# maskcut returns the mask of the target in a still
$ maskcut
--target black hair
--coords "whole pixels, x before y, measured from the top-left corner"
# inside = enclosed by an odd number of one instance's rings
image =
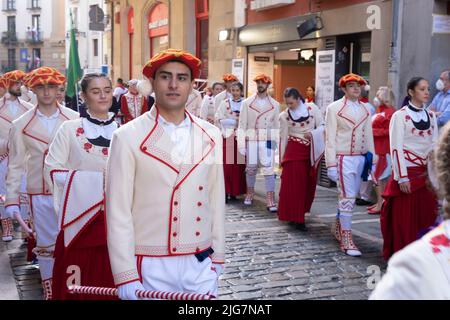
[[[118,78],[117,81],[117,83],[124,84],[124,82],[122,78]]]
[[[81,81],[81,88],[82,92],[86,94],[88,89],[89,85],[90,82],[95,79],[102,78],[107,79],[110,83],[112,87],[112,83],[111,80],[106,74],[100,73],[90,73],[85,75]]]
[[[304,104],[305,102],[305,100],[298,90],[295,88],[287,88],[284,93],[284,97],[287,98],[291,97],[297,100],[300,99]]]
[[[415,89],[422,80],[425,80],[426,82],[426,79],[422,77],[414,77],[408,82],[407,87],[407,91],[408,97],[411,97],[409,93],[410,90],[415,91]]]
[[[244,92],[244,88],[242,84],[243,83],[238,82],[234,82],[231,86],[232,87],[236,86],[240,89],[242,93]]]
[[[212,87],[213,91],[215,88],[215,87],[219,85],[223,87],[224,88],[225,87],[223,83],[219,82],[215,82]]]

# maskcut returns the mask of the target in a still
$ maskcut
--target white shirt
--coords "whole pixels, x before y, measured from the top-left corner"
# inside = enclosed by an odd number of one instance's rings
[[[261,98],[258,94],[254,103],[258,108],[261,108],[266,107],[269,101],[268,95],[262,98]]]
[[[243,100],[242,99],[238,101],[234,101],[233,99],[230,99],[230,103],[232,112],[240,112],[241,110]]]
[[[171,154],[175,163],[181,163],[186,157],[187,152],[190,147],[191,135],[191,131],[192,123],[188,115],[179,125],[176,125],[167,121],[159,114],[159,118],[163,127],[165,131],[169,136],[171,140],[175,147],[174,153]]]
[[[44,115],[38,108],[36,114],[40,122],[44,125],[47,130],[48,134],[51,135],[55,128],[56,124],[57,124],[60,113],[60,109],[58,108],[56,112],[52,115],[48,117],[49,116]]]
[[[300,104],[294,109],[289,109],[289,111],[291,115],[294,120],[299,120],[297,119],[308,117],[309,115],[306,105],[304,103],[300,102]]]
[[[347,103],[347,105],[350,109],[354,118],[356,118],[358,116],[361,105],[359,101],[354,101],[348,100]]]
[[[407,107],[407,112],[414,122],[420,122],[422,121],[427,122],[428,120],[428,118],[425,108],[419,108],[410,102],[410,106],[421,111],[414,111]]]
[[[116,87],[113,93],[113,96],[117,99],[119,99],[120,96],[129,92],[128,91],[126,88]]]
[[[84,118],[82,120],[83,129],[85,130],[86,139],[87,138],[91,140],[95,140],[101,136],[105,138],[106,139],[111,140],[114,132],[118,127],[118,124],[114,121],[108,125],[104,126],[92,123],[88,119]],[[111,120],[115,115],[114,113],[109,113],[109,119],[107,120]],[[105,121],[106,120],[98,119],[96,118],[91,116],[91,118],[97,120],[101,121]]]
[[[9,111],[14,118],[17,114],[19,106],[19,102],[18,99],[16,99],[12,101],[10,100],[6,100],[6,104],[8,107]]]

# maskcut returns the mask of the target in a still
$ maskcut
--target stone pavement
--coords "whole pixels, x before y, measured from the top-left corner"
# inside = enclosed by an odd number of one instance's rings
[[[15,223],[15,240],[9,243],[3,243],[0,239],[0,268],[2,276],[0,276],[0,285],[2,289],[0,292],[0,300],[42,300],[42,292],[41,279],[38,267],[26,261],[27,245],[23,243],[23,241],[19,226]],[[6,293],[3,288],[9,288]]]
[[[340,252],[338,244],[331,234],[330,229],[336,213],[336,190],[318,187],[312,213],[307,218],[308,232],[302,233],[286,223],[278,221],[276,214],[269,213],[265,208],[264,191],[264,180],[258,177],[257,186],[257,195],[255,205],[249,208],[242,205],[242,200],[230,203],[227,207],[226,227],[227,235],[227,250],[225,272],[220,281],[220,298],[233,300],[276,299],[290,300],[319,299],[333,300],[344,299],[367,299],[370,293],[367,284],[369,276],[368,267],[378,265],[383,272],[386,266],[380,255],[382,241],[379,229],[379,216],[368,216],[361,207],[355,215],[355,241],[363,253],[362,258],[351,258]],[[42,299],[39,270],[26,262],[26,247],[19,238],[8,245],[0,244],[0,282],[1,288],[0,299],[11,299],[38,300]],[[15,235],[20,238],[20,232]]]
[[[330,230],[336,215],[337,190],[318,187],[312,213],[306,219],[309,232],[303,233],[286,223],[278,221],[277,216],[266,211],[264,196],[264,180],[258,177],[256,189],[258,203],[253,207],[244,207],[239,200],[228,206],[227,219],[227,251],[225,272],[221,279],[220,287],[221,299],[290,299],[294,300],[313,299],[337,300],[344,299],[367,299],[371,291],[368,287],[367,283],[372,273],[367,272],[369,267],[376,266],[383,272],[386,266],[381,256],[382,241],[379,229],[379,216],[369,216],[361,206],[355,216],[355,241],[363,253],[362,257],[354,258],[344,255],[339,249],[338,243],[332,236]],[[279,180],[277,180],[277,189],[279,189]]]

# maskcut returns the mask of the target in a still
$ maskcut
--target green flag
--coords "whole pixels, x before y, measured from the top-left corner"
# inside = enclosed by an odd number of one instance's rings
[[[77,45],[75,35],[75,30],[73,21],[72,12],[70,12],[71,25],[70,36],[70,47],[69,60],[69,64],[67,72],[67,91],[66,95],[71,98],[76,97],[78,90],[78,84],[83,74],[83,72],[81,68],[80,63]]]

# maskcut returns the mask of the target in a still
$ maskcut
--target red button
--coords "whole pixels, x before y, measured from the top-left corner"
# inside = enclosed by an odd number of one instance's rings
[[[177,232],[173,233],[173,237],[177,237],[177,233],[175,233]]]
[[[147,147],[143,147],[142,149],[143,151],[147,151],[149,149]]]
[[[200,251],[200,249],[198,248],[196,248],[196,253],[199,253]]]
[[[200,202],[199,201],[197,205],[200,207],[202,206],[202,203]]]
[[[175,206],[178,206],[178,202],[176,200],[174,203]]]
[[[178,218],[177,217],[174,217],[173,221],[176,221],[174,222],[178,221]]]
[[[197,222],[200,222],[201,220],[201,218],[199,217],[197,217]]]
[[[175,248],[174,247],[172,251],[175,252],[178,250]]]
[[[199,190],[202,191],[203,189],[202,185],[201,187],[200,185]]]
[[[196,236],[200,236],[200,232],[196,232]]]

